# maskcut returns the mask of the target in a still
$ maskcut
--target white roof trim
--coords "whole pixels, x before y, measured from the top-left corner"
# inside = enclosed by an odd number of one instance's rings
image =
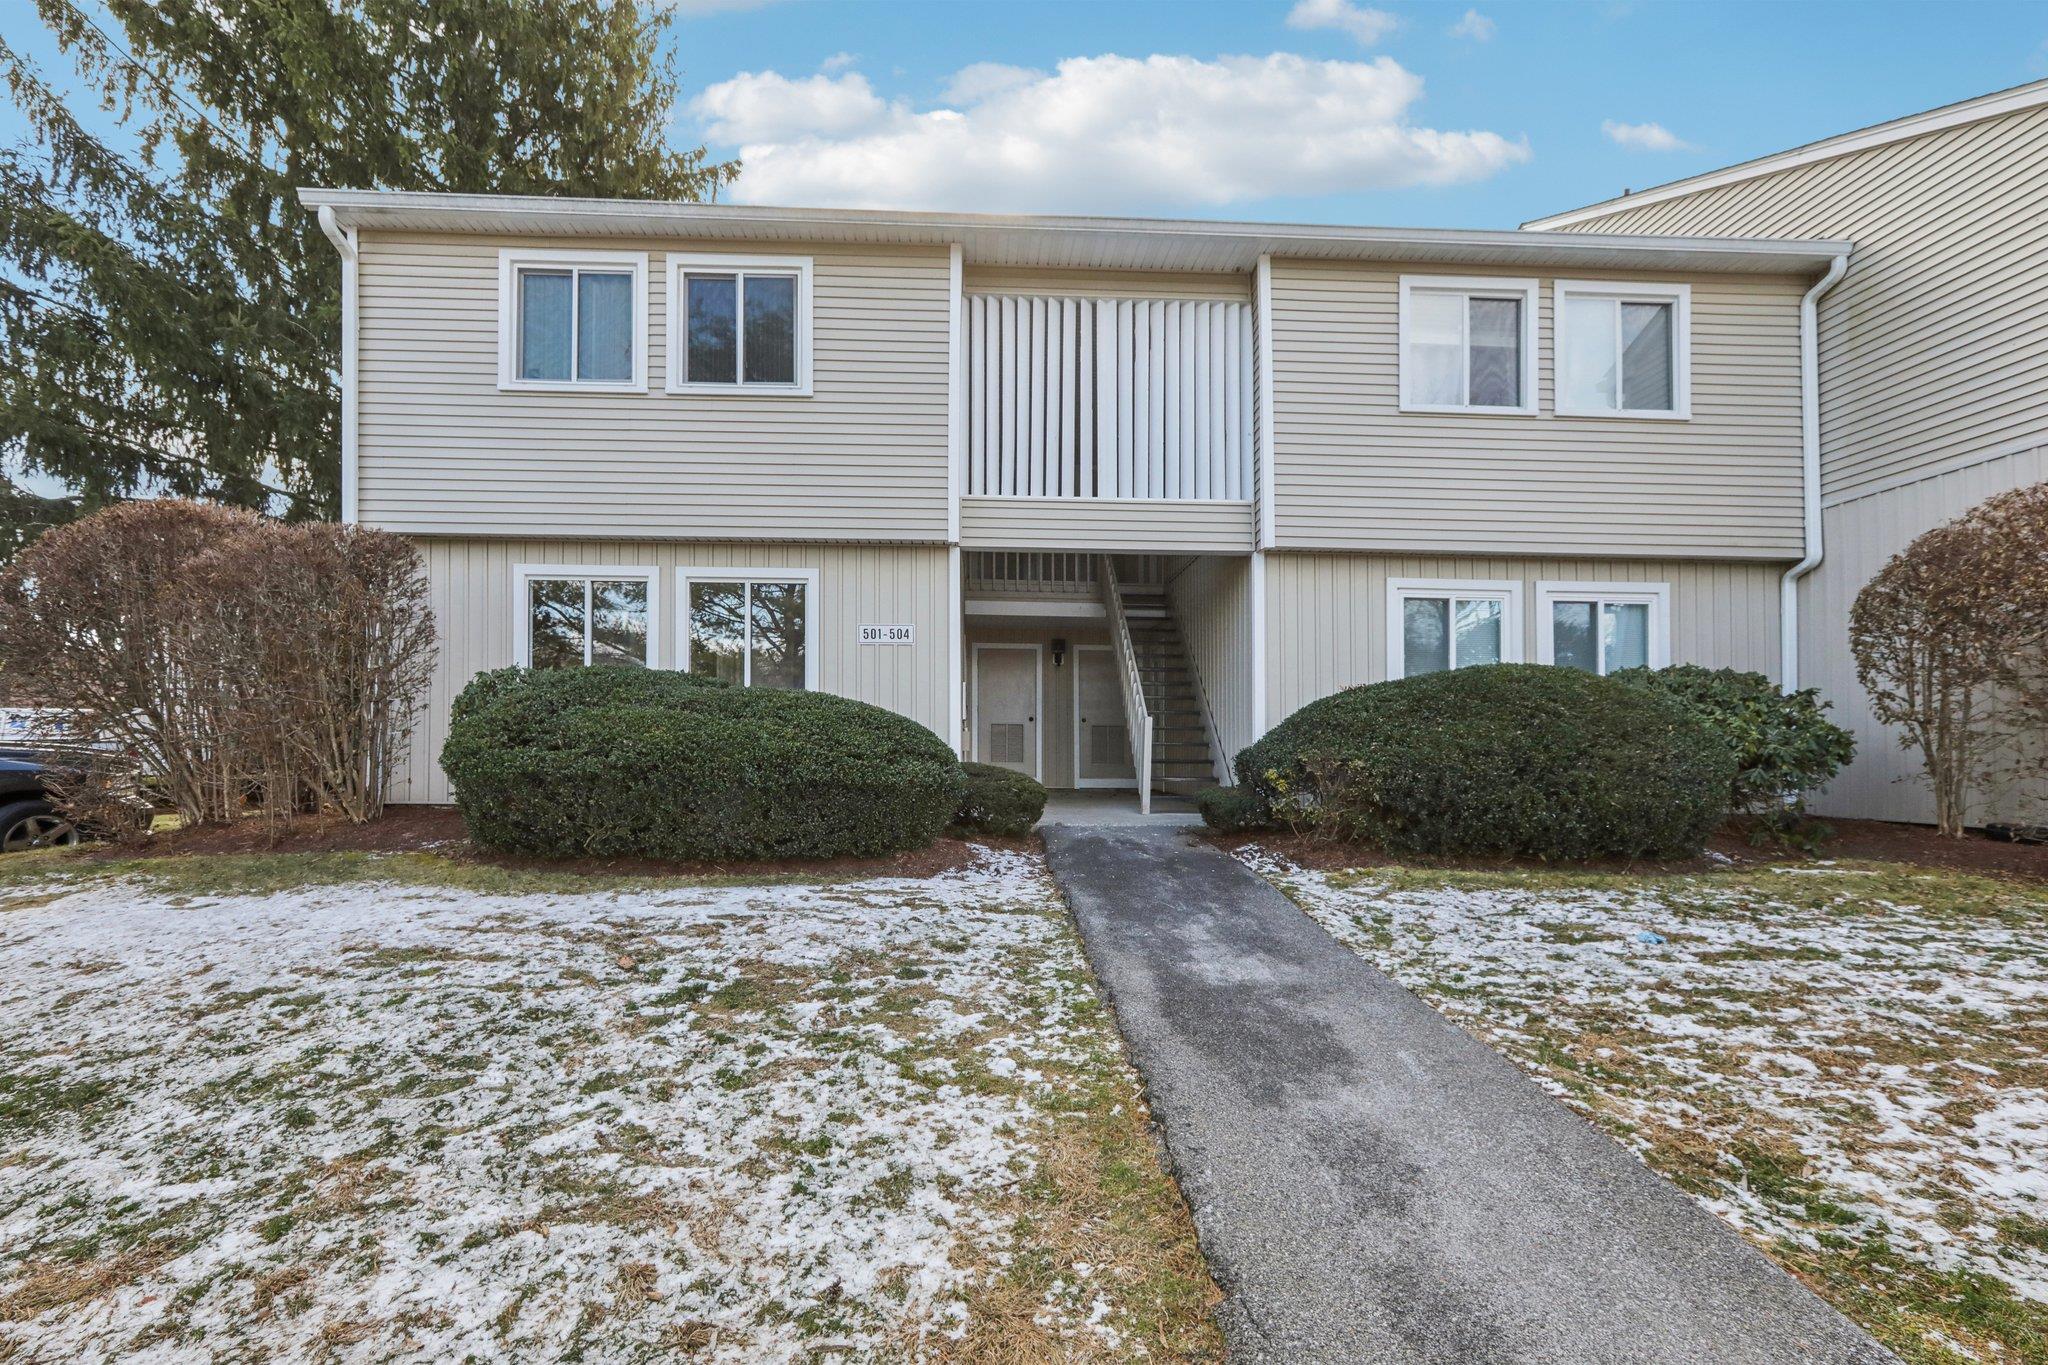
[[[1511,266],[1543,265],[1702,271],[1794,273],[1822,268],[1849,243],[1768,238],[1696,237],[1390,228],[1075,216],[1023,216],[727,205],[675,202],[306,188],[299,191],[302,204],[330,208],[341,226],[372,230],[598,237],[641,236],[788,242],[797,241],[961,245],[968,263],[1171,270],[1253,270],[1260,256]]]
[[[2042,80],[1860,129],[1724,168],[1526,222],[1523,230],[1538,231],[1556,229],[1675,198],[2021,110],[2048,104],[2048,80]]]

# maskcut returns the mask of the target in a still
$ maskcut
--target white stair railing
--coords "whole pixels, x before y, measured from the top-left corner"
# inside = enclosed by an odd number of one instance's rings
[[[1152,789],[1151,779],[1154,721],[1146,702],[1137,656],[1112,559],[1104,555],[1098,577],[1103,587],[1105,603],[1124,686],[1126,714],[1132,720],[1128,728],[1140,799],[1141,814],[1149,814]]]

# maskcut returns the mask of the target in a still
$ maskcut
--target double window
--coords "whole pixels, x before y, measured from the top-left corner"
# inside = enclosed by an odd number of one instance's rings
[[[669,260],[671,330],[669,388],[677,392],[749,392],[801,394],[810,392],[810,258],[788,257],[670,255]]]
[[[655,663],[656,575],[653,569],[540,565],[520,565],[514,574],[519,603],[516,619],[518,663],[538,669],[591,666],[649,667]]]
[[[1555,285],[1557,367],[1556,409],[1560,415],[1677,418],[1690,416],[1689,333],[1690,288],[1685,285],[1634,285],[1608,282],[1559,280]]]
[[[1388,592],[1389,678],[1398,678],[1484,664],[1521,660],[1521,584],[1509,581],[1462,581],[1391,579]]]
[[[1393,579],[1388,586],[1388,677],[1397,678],[1490,663],[1517,662],[1522,659],[1522,583],[1518,581]],[[1662,583],[1537,582],[1536,661],[1605,674],[1631,667],[1664,667],[1670,663],[1669,585]]]
[[[1537,284],[1535,280],[1406,276],[1400,280],[1400,387],[1402,408],[1407,411],[1530,414],[1535,410],[1535,322]]]
[[[1583,583],[1538,583],[1539,621],[1538,662],[1573,667],[1602,675],[1632,667],[1663,667],[1669,664],[1669,588],[1663,584]]]
[[[582,389],[641,391],[646,388],[645,254],[631,252],[510,250],[500,252],[500,387],[511,389]]]
[[[686,669],[726,679],[736,685],[793,689],[815,689],[815,652],[812,635],[815,574],[804,570],[685,570],[680,575],[687,622]]]

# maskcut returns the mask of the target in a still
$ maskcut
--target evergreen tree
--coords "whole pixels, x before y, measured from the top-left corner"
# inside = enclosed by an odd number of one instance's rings
[[[0,153],[0,467],[57,479],[69,495],[40,498],[0,472],[0,558],[49,524],[121,498],[157,493],[197,496],[302,518],[333,516],[338,506],[339,259],[295,194],[303,186],[700,199],[737,169],[664,140],[678,78],[659,46],[667,16],[626,0],[107,0],[94,12],[71,0],[37,0],[37,9],[84,84],[118,119],[133,147],[94,135],[46,78],[0,36],[0,80],[31,135]]]

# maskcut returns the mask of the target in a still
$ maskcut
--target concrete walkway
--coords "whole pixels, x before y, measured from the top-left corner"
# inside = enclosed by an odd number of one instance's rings
[[[1551,1099],[1516,1068],[1330,938],[1276,890],[1182,828],[1065,825],[1044,829],[1053,871],[1076,911],[1090,960],[1108,992],[1225,1297],[1224,1322],[1234,1361],[1496,1362],[1759,1365],[1795,1362],[1893,1362],[1887,1352],[1608,1138]]]

